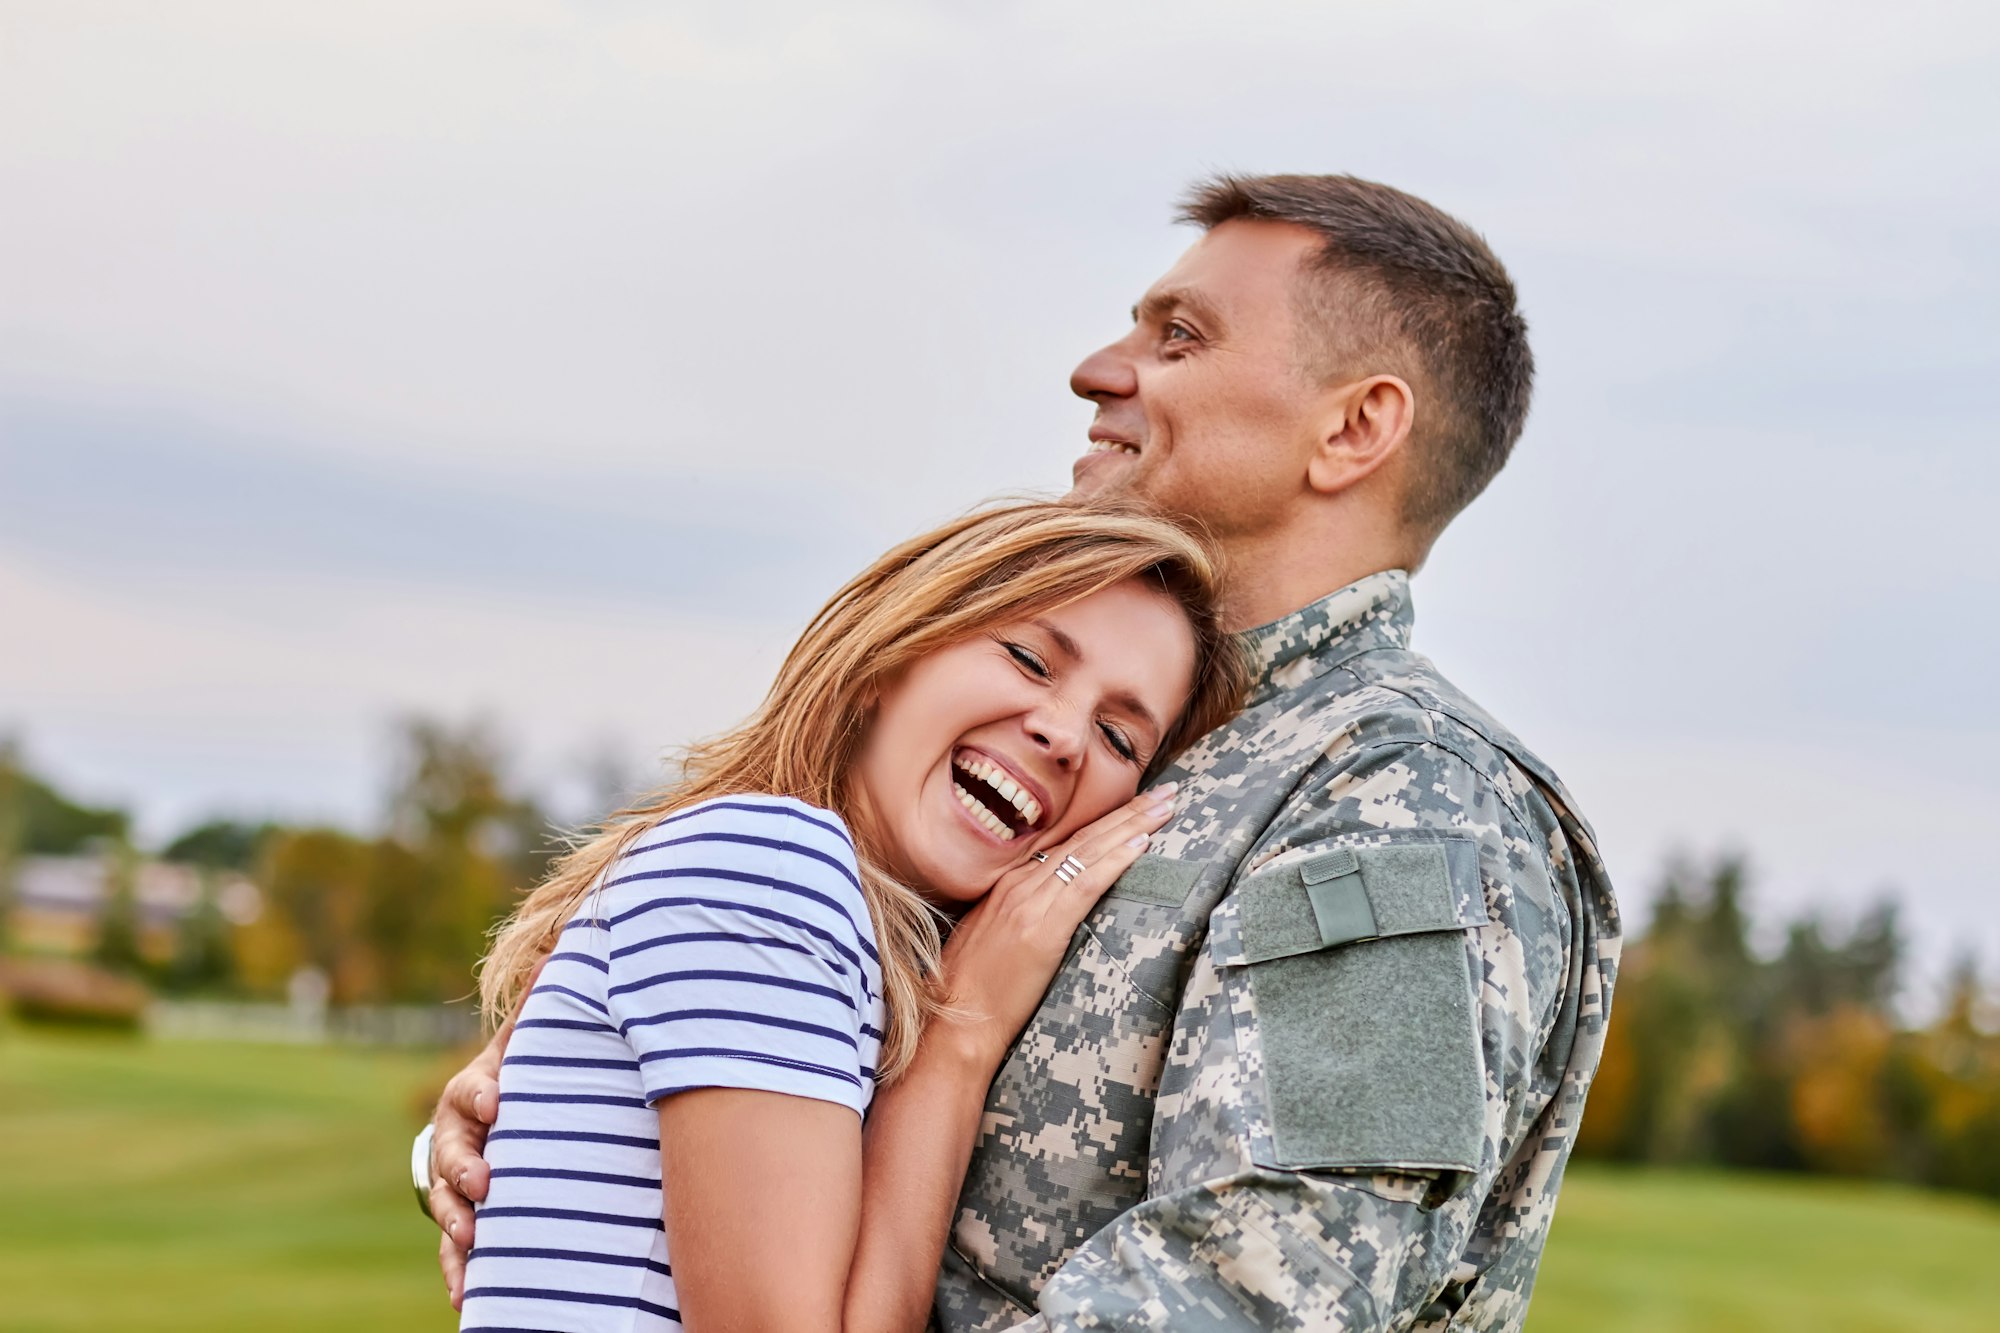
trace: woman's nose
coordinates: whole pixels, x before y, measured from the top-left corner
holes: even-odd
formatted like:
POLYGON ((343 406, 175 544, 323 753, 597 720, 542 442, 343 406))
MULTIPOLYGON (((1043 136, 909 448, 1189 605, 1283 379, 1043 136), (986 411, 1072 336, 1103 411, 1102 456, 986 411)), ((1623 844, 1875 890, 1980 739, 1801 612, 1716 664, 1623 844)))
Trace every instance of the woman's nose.
POLYGON ((1028 719, 1027 730, 1032 740, 1047 753, 1061 769, 1070 770, 1081 759, 1087 727, 1078 710, 1059 708, 1040 709, 1028 719))

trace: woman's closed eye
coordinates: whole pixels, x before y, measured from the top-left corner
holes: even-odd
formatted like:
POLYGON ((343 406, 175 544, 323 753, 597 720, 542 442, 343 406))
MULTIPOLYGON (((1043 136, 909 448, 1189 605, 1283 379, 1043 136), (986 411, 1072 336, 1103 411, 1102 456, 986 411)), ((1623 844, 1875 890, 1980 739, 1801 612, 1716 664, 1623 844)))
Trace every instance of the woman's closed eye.
POLYGON ((1114 724, 1100 722, 1099 726, 1107 741, 1115 752, 1128 763, 1137 764, 1139 760, 1137 749, 1126 735, 1114 724))
POLYGON ((1049 679, 1052 673, 1043 659, 1026 647, 1017 643, 1006 642, 1002 645, 1019 666, 1041 679, 1049 679))

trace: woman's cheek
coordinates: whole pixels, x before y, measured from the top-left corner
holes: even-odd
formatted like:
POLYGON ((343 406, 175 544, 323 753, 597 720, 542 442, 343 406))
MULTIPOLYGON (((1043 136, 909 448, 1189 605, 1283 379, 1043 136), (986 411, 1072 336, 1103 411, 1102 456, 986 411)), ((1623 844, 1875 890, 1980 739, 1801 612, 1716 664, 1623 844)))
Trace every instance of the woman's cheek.
POLYGON ((1129 787, 1115 776, 1101 771, 1087 779, 1077 801, 1078 826, 1083 827, 1108 814, 1136 793, 1136 785, 1129 787))

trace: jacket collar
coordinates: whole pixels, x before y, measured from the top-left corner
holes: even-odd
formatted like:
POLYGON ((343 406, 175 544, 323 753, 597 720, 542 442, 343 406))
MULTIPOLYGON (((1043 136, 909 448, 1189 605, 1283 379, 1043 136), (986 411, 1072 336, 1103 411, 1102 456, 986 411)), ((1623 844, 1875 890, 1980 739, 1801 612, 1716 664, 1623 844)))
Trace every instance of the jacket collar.
POLYGON ((1253 685, 1245 707, 1256 707, 1279 694, 1295 688, 1359 654, 1384 648, 1407 649, 1414 619, 1407 572, 1395 568, 1367 576, 1273 622, 1244 632, 1241 637, 1253 663, 1253 685))

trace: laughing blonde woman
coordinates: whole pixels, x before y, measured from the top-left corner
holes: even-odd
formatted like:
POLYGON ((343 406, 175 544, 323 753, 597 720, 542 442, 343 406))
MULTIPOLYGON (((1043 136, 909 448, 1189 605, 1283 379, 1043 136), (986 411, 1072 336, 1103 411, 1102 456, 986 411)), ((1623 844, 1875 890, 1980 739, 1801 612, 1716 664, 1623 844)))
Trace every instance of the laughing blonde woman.
POLYGON ((1244 670, 1216 615, 1218 571, 1204 543, 1168 522, 1123 509, 1042 502, 977 513, 895 548, 844 587, 805 630, 759 710, 739 728, 691 750, 680 782, 615 818, 568 856, 501 930, 480 979, 488 1015, 515 1015, 500 1070, 501 1106, 487 1145, 492 1174, 465 1277, 462 1330, 919 1330, 989 1080, 1049 982, 1077 925, 1168 816, 1170 791, 1139 791, 1147 771, 1235 711, 1244 670))

